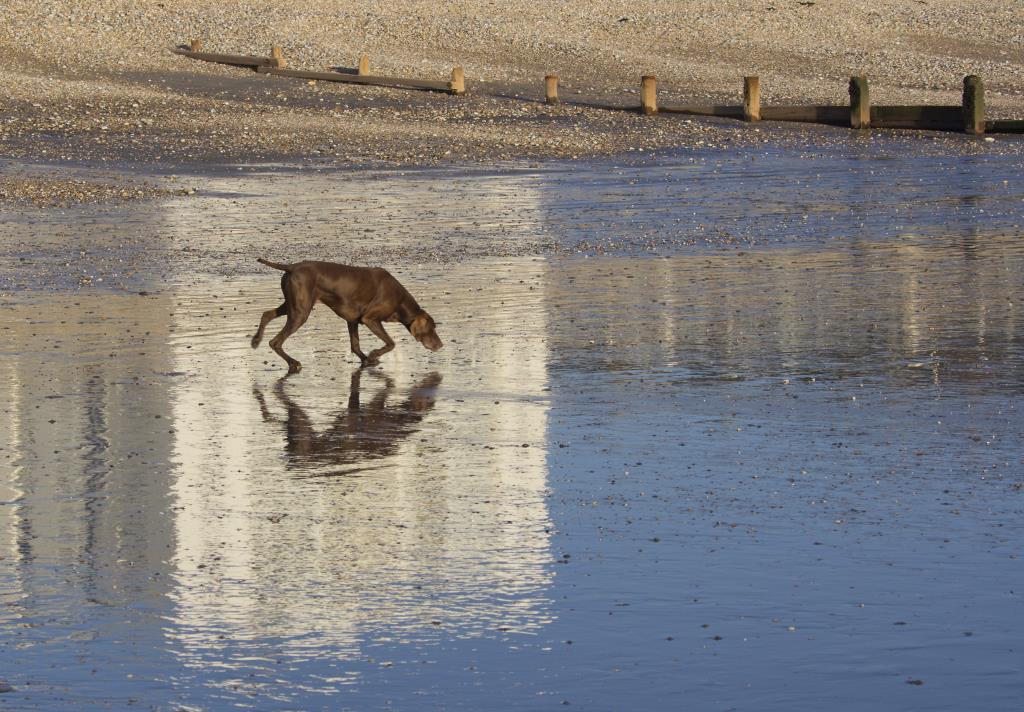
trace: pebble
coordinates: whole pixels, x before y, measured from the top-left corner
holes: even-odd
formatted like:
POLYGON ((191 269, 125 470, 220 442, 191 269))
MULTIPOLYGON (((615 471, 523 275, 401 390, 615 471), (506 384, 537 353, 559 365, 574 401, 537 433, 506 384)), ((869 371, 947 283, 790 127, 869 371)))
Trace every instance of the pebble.
POLYGON ((0 175, 0 204, 4 203, 53 208, 68 207, 79 204, 129 202, 180 194, 184 192, 133 182, 114 176, 107 182, 70 178, 55 174, 42 176, 34 175, 0 175))

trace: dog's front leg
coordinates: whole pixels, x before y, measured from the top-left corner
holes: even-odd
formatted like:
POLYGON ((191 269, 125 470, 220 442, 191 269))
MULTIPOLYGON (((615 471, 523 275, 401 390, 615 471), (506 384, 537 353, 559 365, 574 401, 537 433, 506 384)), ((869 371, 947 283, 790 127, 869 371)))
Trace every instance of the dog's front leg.
POLYGON ((370 352, 368 365, 376 364, 380 357, 392 350, 395 346, 394 342, 384 329, 382 324, 376 320, 368 320, 364 318, 364 324, 379 338, 383 341, 385 345, 370 352))
POLYGON ((350 338, 351 352, 358 356, 362 364, 365 365, 368 360, 367 356, 361 351, 358 333, 358 323, 353 321, 348 321, 347 324, 350 338))

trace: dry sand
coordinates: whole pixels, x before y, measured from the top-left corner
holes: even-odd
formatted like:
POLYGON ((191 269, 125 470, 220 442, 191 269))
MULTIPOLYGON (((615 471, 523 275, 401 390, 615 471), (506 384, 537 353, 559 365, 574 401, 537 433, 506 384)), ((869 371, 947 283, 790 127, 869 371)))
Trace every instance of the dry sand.
MULTIPOLYGON (((6 103, 0 115, 0 157, 38 162, 87 161, 173 166, 192 163, 269 160, 412 164, 594 155, 682 146, 775 140, 828 141, 829 132, 774 126, 759 131, 736 122, 657 118, 565 105, 549 107, 540 102, 544 73, 559 73, 564 98, 637 104, 640 74, 657 74, 662 98, 738 102, 744 74, 760 75, 764 102, 844 102, 850 74, 868 74, 874 101, 897 103, 958 103, 964 74, 983 76, 991 116, 1024 116, 1024 17, 1019 0, 967 3, 950 0, 657 0, 548 3, 470 0, 454 4, 413 0, 299 3, 281 0, 201 2, 197 0, 5 0, 0 25, 0 82, 6 103), (169 53, 170 47, 201 37, 209 51, 267 54, 272 43, 282 45, 291 66, 320 70, 328 66, 354 66, 361 53, 369 54, 373 73, 444 79, 456 64, 465 67, 469 94, 464 97, 338 84, 313 84, 189 60, 169 53)), ((953 135, 951 145, 964 145, 968 139, 953 135)))

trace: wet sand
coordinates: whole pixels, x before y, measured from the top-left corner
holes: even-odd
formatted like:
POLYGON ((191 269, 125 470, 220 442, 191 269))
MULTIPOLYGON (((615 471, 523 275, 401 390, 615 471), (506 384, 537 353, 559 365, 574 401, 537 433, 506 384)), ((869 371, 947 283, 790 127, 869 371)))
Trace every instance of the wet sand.
MULTIPOLYGON (((1020 236, 1024 232, 1019 177, 1024 170, 1023 139, 1008 136, 1009 153, 975 142, 953 155, 928 141, 897 135, 861 136, 845 132, 837 142, 798 150, 781 146, 689 149, 655 154, 629 154, 594 162, 511 162, 492 167, 439 167, 339 170, 330 166, 248 165, 210 167, 182 173, 135 169, 130 172, 133 183, 172 186, 175 196, 146 204, 86 205, 49 211, 21 205, 5 209, 0 257, 0 295, 44 288, 160 292, 166 283, 209 275, 232 276, 271 273, 254 260, 260 256, 283 262, 314 259, 386 266, 413 276, 423 265, 447 265, 478 257, 562 255, 664 255, 695 247, 742 249, 780 245, 820 245, 839 239, 862 240, 968 233, 1020 236)), ((67 166, 69 177, 100 182, 109 180, 116 170, 67 166)), ((53 167, 21 165, 26 175, 47 175, 53 167)))
POLYGON ((505 170, 296 174, 274 166, 178 178, 199 193, 140 204, 6 213, 0 227, 2 303, 0 481, 0 665, 16 709, 221 708, 232 705, 271 709, 551 709, 800 708, 1015 709, 1020 691, 1021 500, 1024 261, 1018 164, 1008 156, 953 160, 868 143, 839 154, 757 156, 735 151, 569 166, 510 166, 505 170), (445 350, 430 354, 392 326, 399 347, 377 369, 357 370, 339 319, 322 307, 287 345, 305 369, 290 379, 272 351, 247 346, 261 311, 279 303, 278 275, 252 262, 258 254, 285 260, 302 254, 389 265, 437 319, 445 350))

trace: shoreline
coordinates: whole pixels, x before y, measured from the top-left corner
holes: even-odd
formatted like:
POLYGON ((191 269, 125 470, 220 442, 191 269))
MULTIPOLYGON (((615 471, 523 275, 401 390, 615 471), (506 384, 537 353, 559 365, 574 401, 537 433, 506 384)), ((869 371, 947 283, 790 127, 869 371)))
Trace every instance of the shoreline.
MULTIPOLYGON (((1024 117, 1024 55, 1010 50, 1021 37, 1017 3, 1007 0, 970 8, 949 0, 910 4, 896 0, 800 3, 680 0, 600 3, 590 0, 545 9, 515 0, 495 6, 485 0, 470 0, 440 14, 428 0, 400 0, 386 5, 328 0, 300 13, 284 0, 236 1, 224 6, 193 0, 92 0, 85 5, 59 9, 41 0, 11 0, 0 29, 0 51, 10 60, 0 73, 8 99, 0 125, 0 159, 58 164, 62 162, 132 163, 169 171, 210 164, 268 162, 385 166, 439 165, 596 158, 629 153, 792 141, 794 146, 842 140, 820 129, 676 116, 645 117, 637 113, 573 106, 572 101, 639 105, 640 74, 658 75, 660 102, 739 103, 744 74, 760 75, 763 104, 844 103, 850 74, 869 74, 873 103, 958 104, 961 81, 967 73, 983 77, 990 118, 1024 117), (461 97, 375 87, 292 80, 184 58, 169 50, 193 38, 203 39, 207 51, 267 54, 271 44, 281 44, 290 67, 316 70, 355 62, 368 53, 372 73, 429 79, 447 77, 456 64, 465 68, 469 94, 461 97), (557 72, 564 104, 543 104, 543 75, 557 72)), ((957 146, 963 137, 925 134, 926 140, 957 146)), ((994 150, 1015 144, 999 137, 994 150)))
MULTIPOLYGON (((166 197, 113 204, 99 202, 67 207, 18 207, 5 210, 0 232, 6 270, 0 270, 0 293, 39 288, 68 291, 115 287, 122 281, 129 292, 177 277, 192 280, 254 273, 256 255, 283 261, 314 259, 365 265, 453 265, 482 258, 508 259, 611 255, 645 257, 802 246, 825 250, 841 242, 927 244, 948 234, 964 235, 964 241, 1020 236, 1019 195, 1012 177, 1020 173, 1024 156, 984 150, 963 158, 914 138, 907 142, 886 140, 850 141, 798 151, 785 146, 674 151, 585 161, 537 162, 468 167, 463 165, 353 169, 279 164, 220 166, 216 171, 164 173, 162 183, 150 172, 133 173, 135 182, 175 191, 166 197)), ((106 167, 69 173, 73 180, 117 179, 106 167)))
POLYGON ((832 126, 766 121, 753 125, 736 120, 701 117, 668 118, 701 135, 692 142, 643 147, 627 147, 623 150, 581 155, 508 155, 459 159, 443 156, 411 162, 381 158, 353 161, 337 157, 311 156, 302 153, 241 156, 234 160, 226 156, 210 156, 179 162, 119 156, 80 156, 49 160, 47 156, 29 157, 30 141, 22 145, 27 150, 0 154, 0 205, 13 209, 49 210, 96 204, 111 205, 195 194, 202 180, 256 172, 287 173, 342 173, 442 171, 491 174, 529 170, 546 170, 554 167, 587 169, 597 163, 617 162, 626 165, 649 165, 687 155, 695 156, 745 150, 752 155, 781 152, 796 156, 830 155, 848 150, 850 145, 883 146, 912 160, 927 157, 1024 156, 1024 136, 1011 134, 980 137, 957 133, 902 129, 874 129, 858 131, 832 126))

